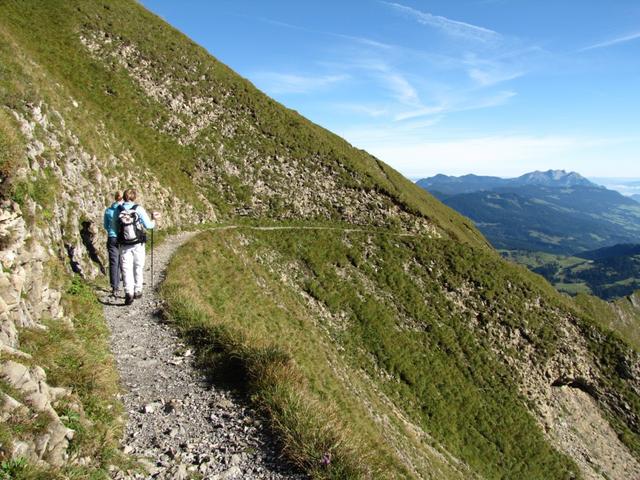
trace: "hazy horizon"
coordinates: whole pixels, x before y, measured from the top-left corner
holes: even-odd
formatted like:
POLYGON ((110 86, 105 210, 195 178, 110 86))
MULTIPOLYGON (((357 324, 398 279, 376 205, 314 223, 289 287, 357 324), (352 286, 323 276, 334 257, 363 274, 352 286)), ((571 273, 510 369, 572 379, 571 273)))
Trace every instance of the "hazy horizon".
MULTIPOLYGON (((640 194, 640 177, 594 177, 582 175, 580 172, 576 172, 594 183, 616 191, 626 196, 630 196, 636 194, 640 194)), ((416 182, 422 179, 429 178, 439 175, 444 175, 456 177, 460 177, 466 175, 471 175, 497 177, 505 179, 516 178, 522 175, 534 172, 532 171, 528 171, 518 175, 513 176, 507 175, 482 175, 471 172, 461 175, 451 175, 444 172, 440 172, 430 175, 418 177, 408 177, 411 181, 416 182)), ((566 169, 550 169, 553 170, 564 170, 568 173, 574 172, 566 169)))
POLYGON ((485 176, 503 178, 503 179, 516 178, 523 175, 537 171, 545 172, 549 170, 564 170, 568 173, 577 173, 591 181, 595 182, 598 181, 616 181, 631 182, 636 181, 640 182, 640 177, 630 177, 616 176, 612 177, 600 176, 588 176, 584 175, 578 171, 574 171, 565 169, 548 169, 546 170, 534 170, 524 171, 520 174, 514 175, 488 175, 472 172, 465 173, 460 175, 447 173, 444 171, 438 171, 437 173, 429 174, 424 176, 410 177, 406 177, 412 180, 416 180, 433 177, 437 175, 443 175, 455 177, 459 177, 467 175, 485 176))

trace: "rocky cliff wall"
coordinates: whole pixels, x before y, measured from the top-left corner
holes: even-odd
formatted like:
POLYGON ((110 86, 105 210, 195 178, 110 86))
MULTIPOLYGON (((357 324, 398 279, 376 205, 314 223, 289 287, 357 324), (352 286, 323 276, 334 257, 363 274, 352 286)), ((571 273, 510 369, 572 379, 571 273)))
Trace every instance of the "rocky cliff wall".
MULTIPOLYGON (((53 319, 72 325, 61 304, 63 283, 53 278, 51 270, 54 265, 64 265, 67 273, 75 273, 89 280, 105 273, 108 264, 106 256, 106 237, 101 224, 104 209, 114 191, 133 186, 141 193, 141 203, 162 213, 161 229, 215 220, 216 216, 211 206, 199 212, 162 186, 152 174, 136 164, 135 158, 127 154, 101 157, 91 153, 68 126, 62 114, 42 102, 10 112, 19 126, 25 147, 23 160, 12 179, 16 192, 15 199, 4 199, 0 205, 0 323, 0 379, 17 393, 13 396, 3 392, 0 407, 0 420, 7 421, 11 415, 41 416, 47 419, 47 425, 34 436, 27 435, 12 442, 10 455, 59 466, 66 461, 66 451, 74 432, 63 424, 55 410, 56 402, 72 392, 62 386, 48 385, 45 371, 37 365, 37 360, 20 350, 20 329, 46 329, 42 320, 53 319)), ((70 100, 72 108, 80 108, 76 101, 70 100)))

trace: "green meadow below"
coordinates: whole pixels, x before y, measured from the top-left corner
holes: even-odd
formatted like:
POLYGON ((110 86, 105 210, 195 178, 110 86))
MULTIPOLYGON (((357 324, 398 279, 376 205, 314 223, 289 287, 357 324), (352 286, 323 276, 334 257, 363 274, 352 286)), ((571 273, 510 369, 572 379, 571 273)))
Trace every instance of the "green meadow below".
POLYGON ((502 254, 505 258, 526 266, 536 273, 540 274, 560 291, 573 295, 581 293, 594 295, 605 300, 615 300, 632 294, 640 288, 640 245, 617 245, 613 247, 571 255, 560 255, 542 252, 518 251, 502 250, 502 254))

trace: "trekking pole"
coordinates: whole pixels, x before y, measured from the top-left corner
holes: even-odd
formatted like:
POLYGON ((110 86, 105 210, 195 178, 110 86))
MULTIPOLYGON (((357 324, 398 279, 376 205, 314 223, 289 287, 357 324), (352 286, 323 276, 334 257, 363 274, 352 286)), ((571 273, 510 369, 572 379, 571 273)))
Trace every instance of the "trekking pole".
POLYGON ((154 232, 155 228, 151 230, 151 285, 152 291, 154 288, 154 232))

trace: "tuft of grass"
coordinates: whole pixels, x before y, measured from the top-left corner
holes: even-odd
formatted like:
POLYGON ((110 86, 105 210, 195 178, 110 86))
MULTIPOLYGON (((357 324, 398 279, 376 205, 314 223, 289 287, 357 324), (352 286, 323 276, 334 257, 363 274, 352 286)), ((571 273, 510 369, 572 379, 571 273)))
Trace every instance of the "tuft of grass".
POLYGON ((10 117, 6 111, 0 109, 0 198, 5 198, 11 194, 12 184, 12 177, 21 160, 24 151, 23 142, 17 132, 15 121, 10 117))
POLYGON ((51 168, 47 167, 33 179, 22 179, 15 182, 12 186, 12 199, 22 207, 24 207, 27 199, 33 200, 36 204, 40 206, 41 210, 37 216, 37 221, 41 224, 45 224, 53 219, 53 212, 52 208, 57 194, 60 190, 59 182, 56 176, 52 172, 51 168))
POLYGON ((23 458, 19 458, 17 459, 13 459, 0 462, 0 480, 9 480, 17 478, 27 469, 27 461, 23 458))

